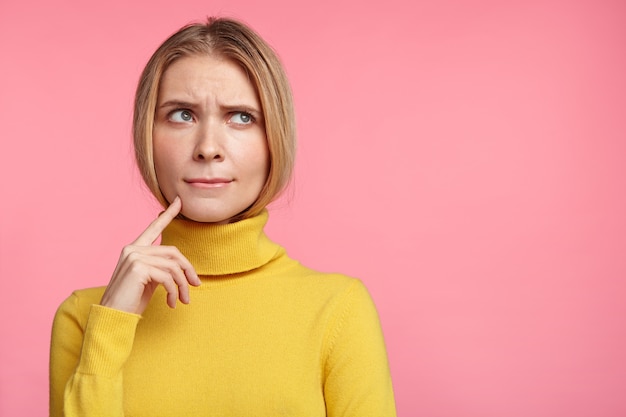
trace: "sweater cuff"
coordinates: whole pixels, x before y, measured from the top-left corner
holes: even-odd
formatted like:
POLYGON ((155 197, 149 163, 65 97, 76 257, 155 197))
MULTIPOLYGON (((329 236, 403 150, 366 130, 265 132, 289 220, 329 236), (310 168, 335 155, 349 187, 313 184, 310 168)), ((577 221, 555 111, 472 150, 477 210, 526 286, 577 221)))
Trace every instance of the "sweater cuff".
POLYGON ((137 325, 141 316, 94 304, 90 310, 85 331, 79 364, 77 369, 79 373, 109 377, 113 378, 119 374, 131 352, 137 325))

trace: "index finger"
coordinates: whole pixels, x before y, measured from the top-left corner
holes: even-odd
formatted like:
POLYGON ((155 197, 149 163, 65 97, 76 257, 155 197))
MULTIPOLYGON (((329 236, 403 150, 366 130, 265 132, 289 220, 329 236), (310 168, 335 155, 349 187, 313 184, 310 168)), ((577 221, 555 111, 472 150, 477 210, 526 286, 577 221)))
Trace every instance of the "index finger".
POLYGON ((179 213, 182 207, 181 199, 177 196, 167 209, 156 218, 132 244, 134 245, 147 246, 151 245, 161 234, 167 226, 179 213))

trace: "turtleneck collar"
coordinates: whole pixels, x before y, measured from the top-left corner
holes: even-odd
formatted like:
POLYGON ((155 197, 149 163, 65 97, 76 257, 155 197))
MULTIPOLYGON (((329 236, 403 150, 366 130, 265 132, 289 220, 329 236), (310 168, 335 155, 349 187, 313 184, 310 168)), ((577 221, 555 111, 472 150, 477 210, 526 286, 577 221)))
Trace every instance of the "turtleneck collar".
POLYGON ((268 219, 268 213, 265 209, 261 214, 255 217, 229 224, 219 225, 195 222, 187 220, 174 219, 162 233, 161 244, 177 247, 195 268, 198 275, 209 275, 213 276, 237 273, 253 270, 269 262, 282 247, 270 241, 262 230, 268 219))

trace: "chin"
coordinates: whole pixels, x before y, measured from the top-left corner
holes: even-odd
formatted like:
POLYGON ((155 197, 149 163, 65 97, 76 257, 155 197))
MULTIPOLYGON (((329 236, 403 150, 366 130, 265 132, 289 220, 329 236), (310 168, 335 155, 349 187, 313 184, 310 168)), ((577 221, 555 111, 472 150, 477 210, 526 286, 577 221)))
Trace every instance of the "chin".
POLYGON ((229 223, 231 219, 246 209, 245 207, 240 209, 238 208, 230 208, 211 207, 210 209, 205 206, 201 207, 189 207, 185 208, 183 200, 183 208, 181 213, 186 219, 201 223, 205 223, 224 224, 229 223))
POLYGON ((224 224, 229 222, 229 219, 233 216, 220 215, 216 213, 198 212, 193 211, 189 212, 184 210, 180 213, 188 220, 189 220, 201 223, 207 223, 224 224))

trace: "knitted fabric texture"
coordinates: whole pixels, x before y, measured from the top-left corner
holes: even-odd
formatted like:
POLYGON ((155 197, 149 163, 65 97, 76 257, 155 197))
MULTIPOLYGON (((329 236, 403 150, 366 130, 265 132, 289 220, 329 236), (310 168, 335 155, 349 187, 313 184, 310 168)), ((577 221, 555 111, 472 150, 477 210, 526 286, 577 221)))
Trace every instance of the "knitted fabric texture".
POLYGON ((50 416, 300 416, 395 416, 394 399, 382 332, 374 305, 361 281, 341 275, 316 272, 289 258, 282 247, 272 242, 262 231, 269 215, 265 211, 257 217, 226 225, 210 225, 175 219, 162 234, 162 244, 174 245, 190 260, 202 280, 202 286, 190 288, 191 303, 171 309, 166 305, 164 288, 158 288, 142 316, 99 306, 104 287, 75 291, 58 309, 53 325, 50 365, 50 416))

